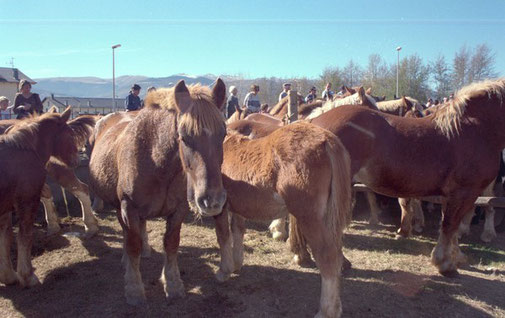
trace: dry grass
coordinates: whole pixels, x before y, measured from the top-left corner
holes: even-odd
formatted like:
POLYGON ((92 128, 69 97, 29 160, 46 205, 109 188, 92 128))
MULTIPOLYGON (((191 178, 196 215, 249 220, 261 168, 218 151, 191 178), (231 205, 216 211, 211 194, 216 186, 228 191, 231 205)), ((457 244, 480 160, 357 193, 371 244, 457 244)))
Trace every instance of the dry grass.
MULTIPOLYGON (((190 220, 183 227, 179 263, 187 294, 186 298, 167 303, 159 279, 163 263, 161 239, 165 227, 162 219, 148 222, 150 241, 154 249, 152 258, 142 260, 142 273, 149 305, 141 310, 126 305, 123 295, 123 270, 120 263, 122 235, 114 213, 100 214, 101 235, 89 240, 83 240, 71 235, 46 238, 44 229, 40 227, 36 230, 37 239, 33 250, 35 271, 44 284, 33 289, 23 290, 16 286, 0 286, 0 317, 147 317, 313 317, 318 307, 320 282, 317 268, 302 269, 291 264, 291 256, 285 243, 275 242, 268 237, 266 225, 250 224, 245 240, 246 248, 245 265, 239 276, 235 275, 226 283, 218 283, 214 277, 219 260, 212 220, 195 223, 190 220)), ((462 270, 459 279, 442 278, 429 263, 429 255, 436 241, 437 216, 432 216, 428 223, 427 233, 408 240, 395 240, 394 233, 398 220, 397 210, 381 216, 383 224, 374 229, 368 227, 365 213, 357 213, 345 239, 345 253, 353 264, 353 268, 345 273, 342 286, 342 299, 345 317, 505 317, 505 236, 502 232, 492 244, 484 245, 479 243, 480 226, 472 226, 472 236, 462 239, 463 250, 470 258, 470 265, 462 270)), ((63 221, 65 232, 83 231, 78 219, 70 218, 63 221)))

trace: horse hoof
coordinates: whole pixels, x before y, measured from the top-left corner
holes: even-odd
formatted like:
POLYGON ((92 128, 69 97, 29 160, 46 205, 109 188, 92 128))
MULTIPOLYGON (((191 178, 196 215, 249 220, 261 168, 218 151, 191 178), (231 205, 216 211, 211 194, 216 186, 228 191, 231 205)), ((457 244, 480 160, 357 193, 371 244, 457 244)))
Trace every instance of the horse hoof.
POLYGON ((150 246, 146 246, 148 247, 142 247, 141 257, 144 258, 150 258, 152 253, 152 250, 150 246))
POLYGON ((373 217, 371 218, 370 218, 368 222, 370 224, 368 225, 375 226, 379 225, 379 223, 380 223, 378 219, 378 218, 373 217))
POLYGON ((454 269, 454 270, 439 271, 441 272, 439 273, 445 277, 450 278, 458 278, 460 276, 458 271, 454 269))
POLYGON ((285 241, 287 239, 287 235, 284 233, 277 231, 272 233, 272 238, 277 241, 285 241))
POLYGON ((29 277, 25 278, 21 277, 18 275, 18 280, 21 286, 25 288, 30 288, 41 284, 38 278, 35 274, 32 273, 29 277))
POLYGON ((166 293, 166 298, 168 302, 172 302, 176 300, 181 299, 185 297, 185 292, 184 287, 173 290, 164 292, 166 293))
POLYGON ((147 305, 146 298, 143 290, 144 289, 140 290, 137 288, 128 288, 125 292, 126 301, 128 305, 134 306, 143 307, 147 305))
POLYGON ((350 270, 352 267, 352 263, 345 257, 343 258, 342 271, 346 272, 344 271, 346 271, 350 270))
POLYGON ((88 227, 86 225, 85 229, 85 233, 84 238, 87 239, 91 238, 97 233, 99 229, 97 225, 93 225, 88 227))
POLYGON ((51 236, 57 234, 61 231, 61 226, 60 228, 59 224, 56 224, 52 225, 48 225, 47 230, 47 236, 51 236))
POLYGON ((226 281, 230 278, 231 274, 230 273, 226 273, 220 270, 218 270, 218 272, 216 274, 216 279, 221 283, 226 281))
POLYGON ((15 272, 13 271, 8 272, 10 273, 4 274, 0 274, 0 283, 2 283, 6 285, 14 285, 18 282, 18 278, 15 272))
POLYGON ((423 226, 416 224, 413 227, 414 231, 418 233, 422 233, 424 229, 423 230, 423 226))
POLYGON ((307 256, 294 255, 293 260, 292 259, 293 264, 297 265, 303 268, 311 268, 315 265, 310 256, 307 257, 307 256))
POLYGON ((409 237, 410 235, 410 233, 401 229, 398 229, 397 234, 395 236, 396 239, 405 239, 409 237))
POLYGON ((497 233, 487 232, 483 232, 480 237, 482 241, 488 243, 495 239, 497 235, 495 234, 497 233))

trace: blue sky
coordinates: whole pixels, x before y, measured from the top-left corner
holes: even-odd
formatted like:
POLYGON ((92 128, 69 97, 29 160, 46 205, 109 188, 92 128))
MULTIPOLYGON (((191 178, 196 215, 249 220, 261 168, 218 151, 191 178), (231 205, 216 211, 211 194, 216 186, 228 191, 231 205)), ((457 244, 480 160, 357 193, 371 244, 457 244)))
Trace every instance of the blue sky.
POLYGON ((371 53, 381 54, 388 62, 396 61, 396 47, 402 45, 401 57, 416 53, 426 61, 432 60, 439 54, 444 54, 450 62, 455 52, 464 44, 472 47, 480 43, 488 43, 496 55, 496 72, 505 76, 505 0, 460 1, 386 1, 266 1, 262 0, 250 1, 116 1, 12 1, 0 0, 0 31, 1 37, 0 66, 7 66, 7 62, 14 56, 14 65, 33 78, 65 76, 86 76, 111 77, 111 45, 119 43, 123 46, 116 50, 116 76, 126 75, 167 76, 177 73, 242 75, 248 77, 270 76, 287 77, 296 76, 317 77, 325 66, 343 66, 351 59, 364 66, 371 53))

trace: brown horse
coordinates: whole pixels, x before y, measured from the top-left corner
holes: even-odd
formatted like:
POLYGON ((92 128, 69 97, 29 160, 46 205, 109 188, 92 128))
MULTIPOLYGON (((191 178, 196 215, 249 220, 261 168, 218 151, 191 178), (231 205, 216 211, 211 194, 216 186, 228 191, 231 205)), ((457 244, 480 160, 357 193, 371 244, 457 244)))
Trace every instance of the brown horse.
MULTIPOLYGON (((80 181, 75 174, 74 170, 61 163, 60 161, 51 158, 46 166, 48 174, 54 181, 71 193, 79 200, 82 210, 82 216, 85 227, 86 237, 92 237, 98 230, 98 223, 92 211, 88 186, 80 181)), ((43 192, 41 196, 41 202, 43 203, 47 225, 47 235, 58 233, 61 229, 59 225, 57 213, 54 205, 53 198, 49 185, 45 184, 43 192)), ((82 131, 82 136, 88 136, 91 132, 91 128, 95 122, 95 117, 86 115, 80 116, 79 122, 83 123, 87 121, 86 130, 82 131)), ((0 120, 0 134, 4 134, 7 129, 11 126, 17 124, 20 120, 13 119, 9 120, 0 120)), ((56 113, 56 108, 48 110, 51 113, 56 113)), ((72 128, 73 119, 68 123, 72 128)), ((82 140, 81 140, 78 146, 82 146, 82 140)))
POLYGON ((188 211, 188 203, 203 216, 213 216, 220 213, 227 197, 222 185, 221 167, 223 156, 222 144, 226 133, 224 119, 220 109, 225 99, 226 91, 224 83, 219 78, 212 91, 208 88, 199 85, 188 87, 181 80, 173 89, 158 89, 147 95, 144 108, 132 119, 116 123, 95 140, 90 162, 90 187, 106 202, 116 207, 118 219, 124 231, 125 294, 127 303, 135 305, 145 303, 145 294, 139 267, 141 250, 147 246, 146 219, 161 216, 167 216, 167 228, 164 237, 165 261, 162 277, 167 298, 179 297, 185 294, 177 263, 177 250, 179 245, 181 224, 188 211))
POLYGON ((17 282, 22 286, 29 287, 40 283, 34 272, 31 262, 31 251, 33 236, 33 224, 39 204, 41 193, 46 177, 46 171, 45 166, 51 155, 70 167, 75 167, 79 162, 77 143, 87 137, 82 133, 87 131, 89 123, 78 119, 74 120, 71 126, 67 124, 72 109, 67 108, 61 115, 50 113, 21 121, 8 129, 7 133, 0 136, 0 200, 0 282, 6 284, 13 284, 17 282), (19 231, 17 237, 17 247, 18 251, 17 264, 17 274, 13 269, 10 257, 10 251, 12 240, 12 211, 15 211, 19 220, 19 231))
POLYGON ((350 153, 352 172, 364 183, 376 192, 390 196, 403 198, 439 195, 444 198, 442 224, 438 242, 432 253, 432 262, 444 276, 457 273, 457 266, 466 260, 458 245, 457 229, 462 219, 472 209, 475 199, 494 178, 498 170, 497 157, 505 146, 505 133, 499 128, 505 126, 505 116, 503 101, 505 94, 505 79, 496 80, 473 84, 460 90, 448 107, 442 108, 433 115, 418 119, 397 117, 363 108, 345 106, 337 108, 320 117, 315 118, 312 122, 327 128, 340 138, 350 153))
POLYGON ((298 220, 301 231, 311 248, 322 277, 320 309, 318 317, 340 317, 341 309, 339 293, 339 279, 342 260, 342 232, 350 219, 351 187, 350 164, 347 152, 338 139, 328 131, 307 123, 302 122, 282 127, 263 138, 252 140, 231 132, 224 142, 223 182, 228 194, 227 210, 233 213, 231 227, 233 238, 230 237, 228 218, 226 211, 216 217, 216 230, 221 252, 221 263, 217 279, 226 280, 232 272, 241 268, 243 260, 244 219, 265 220, 277 218, 291 214, 298 220))

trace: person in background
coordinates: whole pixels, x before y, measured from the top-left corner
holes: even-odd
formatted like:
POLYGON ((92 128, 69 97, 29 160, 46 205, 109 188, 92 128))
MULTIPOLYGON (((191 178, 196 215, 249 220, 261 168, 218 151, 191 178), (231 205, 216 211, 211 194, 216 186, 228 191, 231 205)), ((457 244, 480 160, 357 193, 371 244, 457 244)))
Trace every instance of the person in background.
POLYGON ((280 93, 279 98, 279 102, 285 97, 286 97, 291 89, 291 83, 284 83, 283 86, 283 91, 280 93))
POLYGON ((440 101, 437 99, 435 99, 434 104, 434 106, 436 106, 440 104, 440 101))
POLYGON ((233 85, 229 87, 229 91, 230 95, 228 98, 227 103, 225 110, 225 116, 227 119, 231 117, 235 111, 239 110, 239 101, 237 95, 238 91, 237 87, 233 85))
POLYGON ((444 96, 443 101, 444 104, 448 102, 448 98, 446 96, 445 98, 444 96))
POLYGON ((41 114, 43 111, 43 107, 42 103, 38 94, 31 92, 32 85, 28 80, 22 79, 19 83, 19 93, 17 93, 15 97, 13 111, 17 115, 16 119, 21 119, 27 117, 31 114, 41 114))
POLYGON ((430 98, 429 98, 426 104, 426 108, 432 107, 433 105, 433 100, 430 98))
POLYGON ((10 119, 10 114, 7 110, 9 104, 9 100, 8 98, 4 96, 0 96, 0 120, 5 119, 10 119))
POLYGON ((327 83, 325 89, 322 93, 322 97, 325 101, 330 100, 334 99, 333 98, 334 92, 330 90, 332 85, 331 83, 327 83))
POLYGON ((269 110, 269 105, 267 104, 262 104, 260 108, 260 113, 262 113, 267 114, 269 110))
POLYGON ((454 96, 454 95, 452 92, 449 97, 449 100, 453 100, 454 96))
POLYGON ((252 113, 259 113, 261 104, 258 96, 257 95, 260 90, 259 86, 255 84, 252 84, 250 88, 250 92, 245 96, 244 103, 245 107, 252 113))
POLYGON ((130 93, 127 97, 125 101, 125 105, 126 111, 135 111, 140 109, 142 104, 139 96, 141 88, 138 84, 134 84, 131 88, 130 93))
POLYGON ((308 95, 305 98, 305 103, 311 103, 316 100, 317 96, 316 93, 317 91, 315 86, 312 86, 310 90, 308 95))

